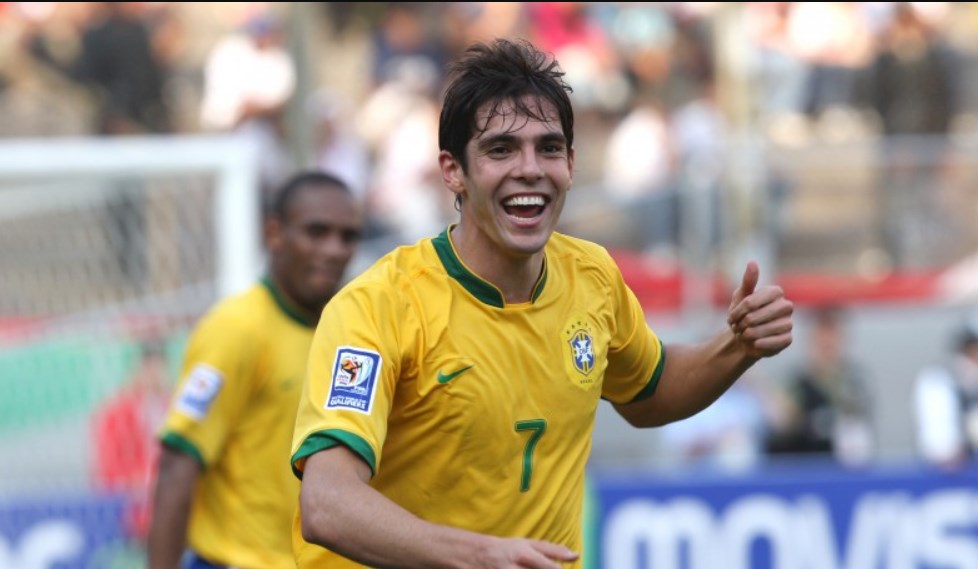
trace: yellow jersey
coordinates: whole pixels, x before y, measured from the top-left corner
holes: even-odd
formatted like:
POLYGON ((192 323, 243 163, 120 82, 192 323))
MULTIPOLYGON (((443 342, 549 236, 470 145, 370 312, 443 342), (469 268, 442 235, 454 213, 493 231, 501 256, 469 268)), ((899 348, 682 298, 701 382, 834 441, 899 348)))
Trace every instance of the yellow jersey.
POLYGON ((194 495, 188 530, 188 546, 208 561, 248 569, 295 568, 290 534, 293 511, 298 499, 299 484, 289 469, 289 445, 314 327, 289 305, 268 278, 245 292, 222 301, 208 312, 190 336, 179 383, 161 433, 163 443, 192 455, 203 467, 194 495))
MULTIPOLYGON (((292 467, 299 478, 307 456, 338 444, 346 445, 372 467, 371 485, 388 498, 425 520, 487 534, 548 540, 581 552, 585 474, 597 406, 601 397, 620 404, 652 395, 665 361, 661 343, 647 325, 642 308, 607 252, 596 244, 555 233, 546 245, 544 268, 529 303, 506 304, 498 289, 469 270, 457 255, 448 229, 436 238, 394 250, 345 287, 328 305, 314 339, 298 411, 292 449, 292 467)), ((302 540, 298 510, 292 528, 298 567, 361 567, 325 549, 302 540)))

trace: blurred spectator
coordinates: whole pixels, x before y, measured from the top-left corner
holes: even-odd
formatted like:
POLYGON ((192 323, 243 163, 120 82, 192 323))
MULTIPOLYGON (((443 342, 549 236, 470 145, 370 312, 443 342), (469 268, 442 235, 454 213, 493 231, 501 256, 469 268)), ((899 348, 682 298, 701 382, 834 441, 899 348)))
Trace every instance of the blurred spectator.
POLYGON ((699 413, 682 421, 663 426, 660 430, 666 449, 682 466, 699 466, 727 471, 740 471, 757 466, 763 456, 767 419, 767 403, 755 384, 752 376, 744 376, 711 405, 699 413))
POLYGON ((454 213, 451 199, 441 191, 441 178, 437 162, 430 157, 437 154, 437 123, 440 108, 434 97, 440 85, 438 77, 430 66, 421 60, 409 58, 403 60, 400 65, 391 69, 392 75, 374 90, 358 109, 356 120, 357 131, 368 146, 373 162, 373 171, 367 194, 368 225, 379 232, 393 235, 398 243, 413 242, 436 227, 443 226, 454 213))
POLYGON ((489 41, 498 37, 526 37, 526 3, 516 2, 450 2, 442 12, 440 32, 444 39, 446 59, 453 59, 462 53, 469 44, 479 41, 489 41))
MULTIPOLYGON (((367 212, 365 235, 368 239, 367 251, 386 252, 391 246, 413 241, 430 232, 433 227, 444 226, 452 213, 451 200, 443 196, 437 162, 429 158, 437 152, 437 121, 440 108, 436 98, 444 72, 445 42, 435 23, 443 15, 434 13, 434 4, 409 2, 405 3, 386 3, 378 23, 370 32, 373 89, 356 109, 355 132, 362 139, 371 162, 366 194, 367 212)), ((457 8, 449 7, 448 12, 457 15, 457 8)))
POLYGON ((580 112, 596 109, 619 110, 624 97, 625 81, 620 68, 620 57, 611 42, 606 29, 601 26, 592 13, 593 3, 583 2, 526 2, 526 15, 530 39, 542 50, 554 54, 566 74, 566 80, 576 88, 569 96, 580 112))
POLYGON ((978 453, 978 314, 973 314, 964 323, 956 334, 953 357, 944 364, 927 366, 917 376, 914 392, 914 404, 917 442, 920 455, 931 463, 950 468, 961 465, 978 453))
POLYGON ((315 126, 315 156, 316 166, 324 171, 331 172, 345 182, 358 199, 363 200, 368 186, 370 169, 370 156, 365 143, 355 131, 353 123, 354 106, 337 90, 323 88, 313 93, 307 104, 307 115, 315 126))
POLYGON ((94 90, 98 104, 96 133, 108 135, 167 132, 170 128, 168 110, 162 97, 166 71, 160 56, 155 50, 151 30, 143 20, 140 3, 130 2, 99 2, 94 5, 88 21, 81 33, 79 49, 73 59, 65 62, 50 46, 45 36, 39 33, 28 39, 33 54, 70 78, 94 90))
MULTIPOLYGON (((712 59, 704 59, 687 71, 690 92, 688 100, 674 110, 670 118, 676 166, 675 179, 680 201, 677 223, 676 238, 687 255, 697 249, 702 257, 708 256, 706 248, 718 245, 724 233, 723 200, 725 193, 722 189, 730 144, 729 127, 717 99, 712 59)), ((777 207, 778 203, 772 201, 770 207, 777 207)))
POLYGON ((670 46, 669 67, 663 90, 663 99, 668 109, 676 109, 692 101, 702 97, 705 84, 712 84, 714 76, 714 54, 715 48, 709 22, 698 15, 678 12, 672 17, 675 34, 670 46))
POLYGON ((843 2, 794 2, 789 15, 788 30, 793 44, 806 62, 809 69, 804 94, 804 110, 811 119, 821 119, 826 117, 830 111, 853 108, 856 104, 859 71, 866 63, 871 53, 869 26, 859 3, 843 2))
POLYGON ((124 524, 131 537, 142 542, 147 536, 150 513, 150 494, 160 449, 155 438, 157 428, 161 425, 169 397, 164 346, 159 340, 144 341, 140 347, 139 360, 125 385, 96 411, 92 419, 92 434, 95 452, 94 457, 93 482, 98 490, 124 493, 129 501, 125 514, 124 524))
POLYGON ((0 16, 0 71, 5 77, 5 88, 0 93, 0 137, 21 137, 55 135, 88 136, 97 130, 97 90, 92 86, 71 75, 72 63, 79 58, 81 33, 87 26, 94 8, 88 3, 7 3, 7 9, 0 16))
POLYGON ((410 72, 419 73, 432 77, 431 81, 439 82, 445 62, 444 51, 440 35, 428 26, 430 5, 420 2, 387 3, 380 22, 371 36, 373 51, 373 77, 375 85, 380 85, 410 72))
POLYGON ((940 43, 937 33, 911 3, 898 3, 889 23, 882 31, 880 49, 869 69, 866 87, 868 104, 878 114, 885 137, 882 141, 882 174, 879 189, 881 202, 879 223, 881 235, 894 266, 902 267, 921 259, 913 255, 931 234, 942 230, 942 220, 934 180, 944 158, 946 142, 956 107, 955 77, 960 71, 951 52, 940 43))
POLYGON ((871 401, 867 388, 866 371, 846 351, 845 323, 841 309, 837 307, 823 307, 816 310, 806 362, 790 377, 767 443, 767 451, 771 454, 822 454, 833 457, 843 464, 854 465, 864 463, 871 459, 875 442, 871 424, 871 401))
POLYGON ((605 154, 604 183, 605 189, 613 196, 629 200, 660 191, 671 178, 673 163, 673 146, 667 117, 659 105, 646 95, 643 100, 636 102, 617 124, 609 136, 605 154))
POLYGON ((771 135, 779 138, 796 135, 791 132, 783 133, 799 123, 804 106, 805 88, 810 70, 795 42, 796 37, 789 33, 789 26, 792 2, 751 2, 746 8, 751 31, 756 47, 752 59, 748 62, 750 75, 757 86, 755 93, 763 93, 755 101, 763 126, 769 129, 771 135))
POLYGON ((284 44, 284 36, 280 24, 274 15, 263 10, 249 15, 242 26, 218 40, 207 56, 204 72, 204 89, 200 115, 201 124, 205 130, 235 132, 253 141, 260 157, 259 172, 264 194, 268 193, 282 181, 290 170, 291 163, 285 142, 285 109, 296 88, 296 73, 293 58, 284 44))
POLYGON ((952 53, 942 45, 936 32, 911 3, 898 3, 880 39, 881 45, 870 67, 867 87, 869 104, 879 114, 884 135, 891 136, 926 134, 946 134, 949 130, 956 105, 954 84, 956 68, 952 53))
POLYGON ((610 133, 605 150, 603 181, 604 190, 615 202, 615 207, 625 214, 623 230, 635 232, 637 242, 630 244, 634 248, 653 252, 667 259, 675 259, 677 240, 678 197, 673 183, 674 147, 668 118, 658 103, 643 93, 643 99, 636 102, 610 133))

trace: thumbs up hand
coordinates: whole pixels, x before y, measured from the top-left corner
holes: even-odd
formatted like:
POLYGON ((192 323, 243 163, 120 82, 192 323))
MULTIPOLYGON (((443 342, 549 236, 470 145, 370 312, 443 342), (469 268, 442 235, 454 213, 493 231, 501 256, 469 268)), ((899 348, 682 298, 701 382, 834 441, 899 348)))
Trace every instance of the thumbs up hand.
POLYGON ((760 269, 755 261, 747 264, 740 286, 733 293, 729 308, 727 321, 736 339, 741 342, 748 356, 756 359, 772 356, 780 352, 792 343, 792 321, 793 303, 785 298, 781 287, 771 285, 758 287, 760 269))

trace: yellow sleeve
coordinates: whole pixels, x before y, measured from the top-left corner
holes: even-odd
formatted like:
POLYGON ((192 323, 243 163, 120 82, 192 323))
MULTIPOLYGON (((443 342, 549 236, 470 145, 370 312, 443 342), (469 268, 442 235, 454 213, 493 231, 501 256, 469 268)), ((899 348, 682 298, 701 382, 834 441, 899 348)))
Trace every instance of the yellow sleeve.
POLYGON ((615 327, 610 342, 607 367, 602 390, 602 397, 614 403, 625 403, 650 397, 656 388, 664 366, 665 354, 661 341, 647 324, 644 310, 635 295, 628 287, 614 262, 608 257, 612 293, 615 327))
POLYGON ((340 443, 357 453, 376 472, 381 459, 380 452, 387 434, 387 423, 398 378, 401 372, 401 345, 399 339, 399 327, 404 326, 404 312, 395 292, 384 286, 375 283, 346 288, 327 305, 317 328, 310 353, 302 395, 300 399, 292 445, 292 464, 294 473, 301 478, 306 457, 340 443))
POLYGON ((242 416, 256 378, 259 374, 260 334, 253 323, 223 306, 204 317, 190 337, 179 380, 161 434, 163 442, 189 454, 205 467, 214 462, 219 456, 236 420, 242 416))

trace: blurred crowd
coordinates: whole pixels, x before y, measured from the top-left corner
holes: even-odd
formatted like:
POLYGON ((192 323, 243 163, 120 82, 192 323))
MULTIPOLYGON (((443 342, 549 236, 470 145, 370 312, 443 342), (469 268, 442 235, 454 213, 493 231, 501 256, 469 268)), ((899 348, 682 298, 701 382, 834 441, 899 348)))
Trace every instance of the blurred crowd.
POLYGON ((676 241, 674 187, 692 177, 708 186, 720 178, 729 137, 744 128, 754 128, 772 141, 790 145, 821 137, 940 134, 977 129, 974 93, 978 92, 978 8, 975 3, 806 2, 740 3, 598 3, 576 2, 500 3, 344 3, 2 2, 0 6, 0 128, 1 137, 236 132, 260 145, 262 184, 271 188, 304 159, 339 173, 368 200, 372 232, 406 242, 430 233, 454 212, 435 172, 435 127, 445 64, 473 41, 499 36, 524 37, 556 55, 568 75, 578 115, 578 187, 597 188, 618 207, 630 207, 645 220, 634 239, 642 249, 676 241))

